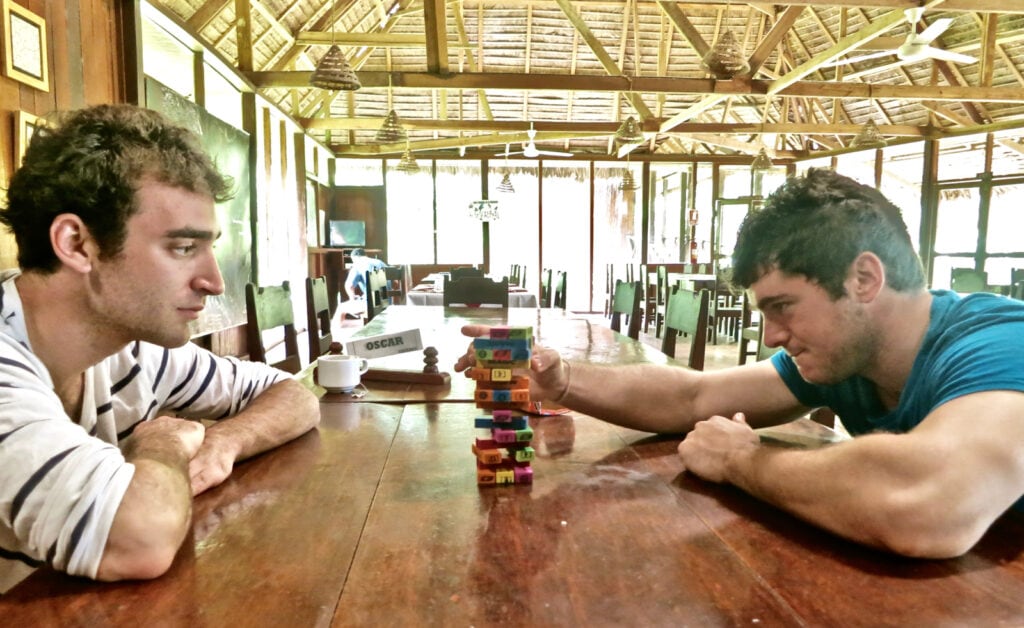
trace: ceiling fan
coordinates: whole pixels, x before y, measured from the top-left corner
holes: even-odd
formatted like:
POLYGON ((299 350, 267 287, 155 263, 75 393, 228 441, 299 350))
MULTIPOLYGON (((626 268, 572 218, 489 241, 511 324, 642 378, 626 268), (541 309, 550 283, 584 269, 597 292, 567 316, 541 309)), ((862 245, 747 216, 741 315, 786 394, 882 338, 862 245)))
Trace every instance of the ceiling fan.
POLYGON ((537 148, 535 143, 536 131, 531 123, 530 129, 527 132, 529 141, 523 145, 523 151, 508 152, 509 146, 507 143, 505 152, 495 155, 507 157, 513 155, 522 155, 528 158, 535 158, 542 155, 549 156, 570 157, 574 155, 569 152, 542 150, 537 148))
POLYGON ((822 67, 831 67, 860 62, 872 59, 895 55, 901 63, 912 63, 928 59, 936 59, 958 63, 974 63, 978 60, 968 55, 931 46, 930 44, 946 31, 953 22, 953 18, 938 18, 923 31, 919 33, 914 31, 914 26, 920 21, 924 8, 918 7, 905 10, 906 19, 911 24, 911 31, 907 36, 903 43, 894 49, 883 50, 824 64, 822 67))

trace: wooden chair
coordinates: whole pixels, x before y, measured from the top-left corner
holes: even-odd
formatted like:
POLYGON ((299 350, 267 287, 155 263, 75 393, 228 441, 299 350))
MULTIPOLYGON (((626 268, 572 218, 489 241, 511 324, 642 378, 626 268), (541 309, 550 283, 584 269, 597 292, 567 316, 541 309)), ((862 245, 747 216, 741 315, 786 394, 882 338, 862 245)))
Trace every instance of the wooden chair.
POLYGON ((661 351, 670 357, 675 357, 676 341, 679 333, 687 333, 691 338, 690 354, 687 362, 689 367, 698 370, 703 370, 704 366, 709 323, 708 319, 709 295, 707 289, 696 292, 677 288, 668 298, 665 321, 665 328, 662 340, 661 351))
MULTIPOLYGON (((246 284, 247 326, 247 338, 250 360, 267 362, 267 347, 264 342, 264 332, 282 328, 285 358, 270 365, 292 373, 297 373, 302 366, 298 350, 296 331, 294 325, 294 313, 289 282, 285 281, 281 286, 257 286, 251 283, 246 284)), ((281 343, 275 343, 271 348, 281 343)))
POLYGON ((443 296, 443 303, 445 307, 460 305, 470 307, 499 307, 505 309, 509 308, 508 279, 494 281, 484 277, 465 277, 461 279, 453 279, 445 284, 443 296))
POLYGON ((518 287, 526 288, 528 284, 527 269, 526 265, 519 265, 519 280, 518 287))
POLYGON ((543 308, 549 308, 552 304, 552 269, 543 269, 541 273, 541 289, 539 297, 539 306, 543 308))
POLYGON ((653 293, 651 293, 650 286, 647 285, 648 295, 644 320, 644 330, 646 334, 649 329, 649 325, 653 323, 655 330, 655 338, 661 338, 661 329, 667 304, 668 286, 668 274, 667 267, 663 265, 658 265, 656 272, 656 283, 654 287, 653 293))
POLYGON ((466 277, 484 277, 484 274, 482 270, 474 267, 463 267, 459 268, 454 268, 450 270, 450 279, 458 279, 466 277))
POLYGON ((611 311, 611 330, 621 333, 621 316, 626 316, 628 320, 628 328, 627 335, 635 340, 639 339, 641 316, 640 302, 642 289, 639 282, 630 283, 617 280, 614 289, 611 311))
POLYGON ((557 271, 553 290, 552 303, 552 307, 559 308, 563 310, 567 310, 567 272, 563 271, 557 271))
POLYGON ((376 270, 368 271, 366 275, 367 292, 365 296, 366 300, 366 309, 367 321, 371 320, 390 305, 390 299, 388 291, 388 280, 384 267, 376 270))
POLYGON ((956 292, 965 293, 980 292, 985 290, 987 285, 987 273, 983 271, 979 271, 969 268, 951 268, 951 278, 950 289, 956 292))
POLYGON ((313 362, 328 351, 333 340, 331 325, 331 316, 329 310, 329 300, 325 275, 314 278, 307 277, 305 282, 307 310, 307 332, 309 347, 309 362, 313 362))
POLYGON ((1024 300, 1024 278, 1014 283, 1011 288, 1010 296, 1015 299, 1020 300, 1024 300))
POLYGON ((613 299, 615 280, 615 274, 614 265, 609 263, 605 265, 605 292, 604 315, 609 317, 611 314, 611 307, 613 299))
POLYGON ((384 268, 385 275, 388 281, 388 295, 392 304, 404 304, 405 300, 405 296, 411 284, 410 270, 408 265, 399 265, 397 266, 388 266, 384 268))
POLYGON ((521 279, 521 270, 520 265, 516 264, 512 264, 509 271, 508 280, 510 285, 520 285, 521 279))
POLYGON ((753 320, 753 310, 748 298, 744 298, 741 308, 740 329, 740 333, 738 342, 739 348, 738 364, 742 365, 746 363, 748 357, 756 357, 761 340, 761 327, 760 323, 753 320), (754 343, 752 349, 750 343, 754 343))

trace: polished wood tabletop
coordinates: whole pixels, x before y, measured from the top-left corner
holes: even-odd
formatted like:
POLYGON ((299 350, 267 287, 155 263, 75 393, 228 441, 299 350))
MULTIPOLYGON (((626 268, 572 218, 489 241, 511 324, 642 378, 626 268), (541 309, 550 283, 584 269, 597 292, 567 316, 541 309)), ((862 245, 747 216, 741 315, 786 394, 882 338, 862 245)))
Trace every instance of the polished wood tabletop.
POLYGON ((905 559, 866 549, 809 526, 732 488, 706 483, 683 473, 674 449, 679 439, 630 431, 578 414, 531 418, 535 436, 534 485, 479 488, 469 444, 476 434, 472 404, 446 403, 407 404, 323 403, 323 426, 293 442, 240 465, 226 483, 196 498, 193 530, 168 574, 148 582, 96 583, 42 569, 0 599, 0 615, 9 626, 314 626, 525 625, 648 626, 677 625, 850 626, 1019 625, 1024 615, 1024 525, 1018 516, 1001 519, 973 551, 960 559, 939 561, 905 559))
MULTIPOLYGON (((352 341, 419 328, 424 347, 433 345, 438 351, 437 368, 452 375, 449 385, 426 385, 398 382, 365 380, 353 393, 328 393, 321 388, 316 388, 326 402, 366 402, 399 403, 426 401, 472 401, 476 382, 452 371, 453 364, 468 348, 470 339, 462 335, 461 330, 465 324, 507 325, 532 326, 539 343, 557 349, 567 358, 614 364, 648 363, 681 364, 653 348, 611 330, 608 323, 550 308, 537 309, 523 308, 496 309, 482 308, 445 308, 441 306, 414 306, 394 305, 387 308, 351 337, 352 341)), ((372 368, 423 371, 424 357, 420 350, 369 360, 372 368)), ((303 375, 309 384, 313 386, 312 369, 303 375)))
MULTIPOLYGON (((237 466, 229 480, 195 499, 193 528, 168 574, 148 582, 97 583, 41 569, 0 599, 0 617, 10 626, 487 626, 530 625, 553 626, 905 626, 1020 625, 1024 617, 1024 518, 1007 514, 970 553, 956 560, 910 560, 861 547, 804 523, 729 486, 710 484, 684 473, 675 452, 679 439, 623 429, 578 413, 530 417, 536 451, 533 485, 478 487, 470 443, 481 434, 472 424, 479 411, 464 402, 338 403, 322 400, 320 429, 237 466)), ((763 441, 778 446, 813 446, 840 436, 807 420, 762 432, 763 441)), ((642 360, 642 348, 618 349, 604 345, 597 325, 592 325, 593 354, 642 360)), ((538 315, 541 335, 576 324, 538 315)), ((582 338, 566 333, 567 344, 581 350, 582 338)))

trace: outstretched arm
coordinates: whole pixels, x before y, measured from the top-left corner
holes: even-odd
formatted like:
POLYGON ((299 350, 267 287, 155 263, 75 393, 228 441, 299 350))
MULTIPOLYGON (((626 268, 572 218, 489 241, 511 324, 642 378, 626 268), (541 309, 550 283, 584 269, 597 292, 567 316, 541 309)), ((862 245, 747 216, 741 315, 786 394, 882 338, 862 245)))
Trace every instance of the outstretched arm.
POLYGON ((971 394, 951 401, 934 410, 917 428, 905 434, 873 434, 811 452, 761 446, 741 418, 715 417, 698 425, 678 449, 686 469, 708 480, 730 482, 753 495, 835 533, 858 542, 909 556, 937 558, 955 557, 968 551, 1008 507, 1024 494, 1024 430, 1024 392, 996 391, 971 394))
POLYGON ((202 445, 189 464, 192 492, 198 494, 224 481, 230 474, 235 463, 285 443, 305 433, 318 425, 320 417, 318 398, 297 380, 290 379, 276 383, 266 390, 250 403, 243 411, 231 418, 219 421, 208 428, 202 445))
MULTIPOLYGON (((696 422, 716 414, 730 414, 743 410, 763 425, 774 424, 794 418, 806 410, 796 401, 771 364, 763 362, 721 371, 704 373, 677 366, 646 364, 615 366, 563 361, 556 350, 535 345, 530 370, 532 399, 554 401, 572 409, 630 428, 659 433, 680 433, 690 430, 696 422)), ((455 371, 464 371, 475 364, 474 353, 470 349, 455 365, 455 371)), ((489 332, 487 326, 467 325, 462 330, 466 336, 479 337, 489 332)))

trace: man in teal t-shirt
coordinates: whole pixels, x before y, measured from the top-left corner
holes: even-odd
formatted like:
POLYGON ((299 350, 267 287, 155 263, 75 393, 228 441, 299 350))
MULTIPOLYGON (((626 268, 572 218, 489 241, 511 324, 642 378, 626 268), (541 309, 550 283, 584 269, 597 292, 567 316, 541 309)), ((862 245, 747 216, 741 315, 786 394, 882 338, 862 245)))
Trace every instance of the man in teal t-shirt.
MULTIPOLYGON (((564 361, 555 351, 536 345, 531 359, 531 398, 550 401, 634 429, 665 433, 689 432, 678 448, 684 469, 710 481, 727 482, 816 525, 860 543, 915 557, 956 557, 973 547, 995 520, 1024 496, 1024 303, 986 293, 965 297, 926 288, 923 270, 898 209, 878 191, 828 170, 810 169, 804 176, 791 178, 768 198, 764 208, 750 213, 739 230, 733 260, 733 283, 747 290, 761 311, 765 345, 786 349, 769 360, 707 373, 663 365, 612 367, 564 361), (753 429, 791 420, 818 406, 830 406, 855 438, 813 451, 763 446, 753 429)), ((456 371, 472 365, 469 353, 456 363, 456 371)), ((463 332, 474 337, 485 329, 469 325, 463 332)))

